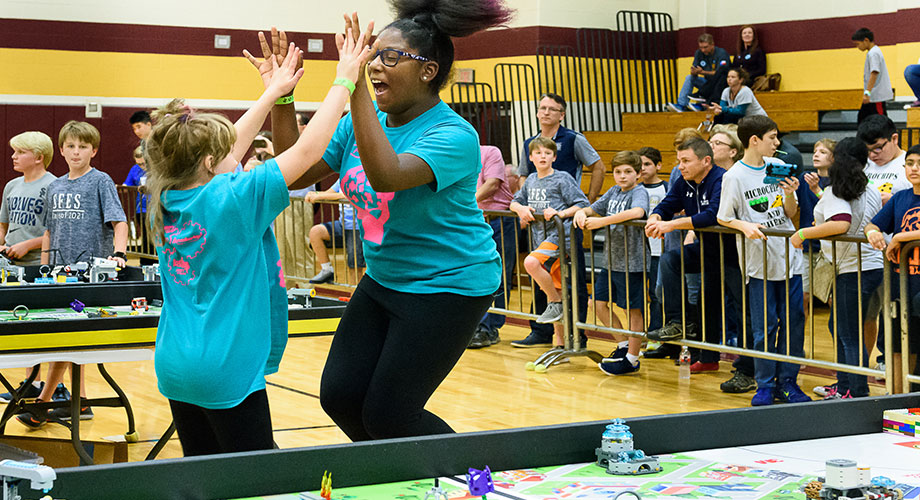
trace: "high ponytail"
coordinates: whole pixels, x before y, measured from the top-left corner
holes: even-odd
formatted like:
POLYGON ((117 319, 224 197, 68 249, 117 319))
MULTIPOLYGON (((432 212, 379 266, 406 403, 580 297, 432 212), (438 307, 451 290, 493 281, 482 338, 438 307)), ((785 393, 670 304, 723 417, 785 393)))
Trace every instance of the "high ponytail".
POLYGON ((196 112, 181 99, 175 99, 153 113, 155 123, 146 142, 147 167, 148 213, 149 221, 157 246, 165 240, 164 223, 166 212, 161 197, 166 190, 187 188, 199 178, 201 164, 209 154, 219 161, 229 155, 236 138, 236 132, 232 123, 224 115, 196 112))
POLYGON ((430 83, 431 90, 436 93, 447 83, 454 60, 454 48, 450 37, 464 37, 488 28, 506 25, 512 19, 513 11, 505 6, 502 0, 389 0, 397 19, 387 27, 399 30, 410 46, 417 50, 421 56, 438 63, 439 68, 437 74, 430 83))

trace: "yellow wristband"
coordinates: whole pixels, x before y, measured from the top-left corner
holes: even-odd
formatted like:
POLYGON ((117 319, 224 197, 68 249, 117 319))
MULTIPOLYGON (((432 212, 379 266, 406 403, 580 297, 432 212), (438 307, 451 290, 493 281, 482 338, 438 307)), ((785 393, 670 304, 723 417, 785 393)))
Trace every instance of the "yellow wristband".
POLYGON ((804 236, 803 229, 799 229, 797 234, 800 238, 800 239, 804 240, 808 239, 804 236))
POLYGON ((349 95, 353 94, 355 87, 355 83, 348 79, 340 77, 335 79, 332 84, 333 86, 337 85, 341 85, 345 87, 349 90, 349 95))
POLYGON ((871 229, 865 233, 866 237, 867 237, 874 232, 879 232, 879 230, 873 229, 871 229))
POLYGON ((283 105, 290 104, 294 103, 294 99, 293 95, 288 95, 290 96, 285 96, 278 99, 275 103, 277 105, 283 105))

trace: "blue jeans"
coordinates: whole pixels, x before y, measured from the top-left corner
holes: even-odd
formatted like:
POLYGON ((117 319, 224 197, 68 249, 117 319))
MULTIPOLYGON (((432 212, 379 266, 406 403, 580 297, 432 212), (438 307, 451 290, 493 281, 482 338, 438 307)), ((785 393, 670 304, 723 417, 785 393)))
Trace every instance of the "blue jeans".
MULTIPOLYGON (((751 323, 754 341, 754 349, 763 351, 766 340, 767 352, 804 357, 804 316, 802 278, 800 274, 789 277, 789 291, 787 295, 785 281, 766 281, 749 277, 748 289, 751 323), (789 324, 786 326, 787 298, 789 305, 789 324), (764 300, 764 286, 766 282, 766 304, 764 300), (767 332, 764 330, 766 312, 767 332), (787 330, 789 349, 787 354, 787 330)), ((789 381, 795 382, 799 371, 799 364, 782 362, 759 358, 754 358, 755 376, 758 389, 771 388, 789 381)))
MULTIPOLYGON (((863 347, 863 357, 859 356, 862 342, 859 337, 859 329, 861 325, 859 318, 859 291, 856 271, 837 275, 836 282, 837 296, 836 301, 837 323, 836 333, 837 339, 837 362, 855 366, 868 366, 868 354, 863 347)), ((869 396, 869 390, 866 376, 837 371, 837 389, 842 395, 849 391, 853 397, 869 396)), ((881 269, 862 271, 862 306, 863 322, 867 312, 869 300, 882 283, 883 272, 881 269)), ((829 319, 829 330, 834 331, 833 313, 829 319)))
MULTIPOLYGON (((502 284, 494 296, 494 308, 506 309, 506 302, 505 291, 510 292, 513 282, 514 271, 518 256, 517 247, 519 232, 518 219, 514 217, 492 217, 489 222, 493 230, 493 239, 500 254, 503 267, 502 284)), ((504 315, 487 312, 480 322, 480 326, 492 330, 499 330, 504 324, 506 319, 504 315)))
POLYGON ((904 75, 905 79, 912 90, 917 100, 920 100, 920 64, 912 64, 914 65, 909 65, 905 68, 904 75))
POLYGON ((707 80, 704 78, 699 76, 687 75, 678 96, 677 103, 678 107, 685 108, 689 103, 689 95, 693 92, 694 87, 699 88, 706 84, 707 80))
MULTIPOLYGON (((701 306, 693 307, 689 291, 687 292, 686 317, 687 323, 694 323, 702 329, 704 316, 705 326, 704 339, 707 343, 720 344, 722 340, 722 314, 726 301, 722 296, 722 280, 724 274, 725 295, 734 299, 740 303, 742 280, 739 268, 735 266, 726 266, 721 262, 718 248, 707 244, 705 254, 701 254, 701 246, 698 241, 684 247, 684 274, 699 273, 704 267, 705 281, 701 283, 703 289, 696 294, 705 296, 705 311, 701 311, 701 306)), ((681 291, 679 286, 670 286, 669 283, 680 284, 680 249, 663 252, 660 264, 662 274, 665 314, 668 322, 681 322, 681 291)), ((693 353, 703 363, 719 362, 720 352, 707 350, 699 351, 693 349, 693 353)), ((732 311, 726 308, 725 315, 727 320, 736 321, 730 317, 732 311)), ((695 274, 698 284, 702 274, 695 274)))
POLYGON ((649 300, 649 307, 648 330, 651 331, 661 328, 662 324, 662 310, 659 292, 659 263, 660 257, 652 256, 649 262, 649 267, 647 275, 648 280, 649 300))

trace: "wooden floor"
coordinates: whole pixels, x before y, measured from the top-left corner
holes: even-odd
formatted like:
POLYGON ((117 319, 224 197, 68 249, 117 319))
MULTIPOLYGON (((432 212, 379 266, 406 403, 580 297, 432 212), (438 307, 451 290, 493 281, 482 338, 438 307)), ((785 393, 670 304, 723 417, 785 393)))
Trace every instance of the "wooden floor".
MULTIPOLYGON (((509 341, 525 337, 527 329, 507 324, 501 331, 502 342, 489 348, 466 351, 460 362, 429 402, 428 408, 446 420, 459 432, 466 432, 638 416, 744 407, 749 405, 752 393, 736 395, 721 393, 718 385, 732 376, 730 363, 722 362, 720 372, 694 375, 689 382, 679 381, 677 367, 669 360, 642 360, 640 372, 618 377, 605 376, 588 358, 577 358, 569 364, 552 367, 546 375, 527 371, 523 367, 543 351, 536 349, 517 349, 510 346, 509 341)), ((290 339, 279 373, 269 377, 269 395, 276 441, 281 448, 299 447, 347 442, 346 438, 323 412, 318 399, 320 375, 332 336, 290 339)), ((134 407, 141 443, 129 445, 129 460, 142 460, 169 423, 170 415, 166 400, 157 392, 153 361, 138 363, 117 363, 106 366, 127 393, 134 407)), ((100 439, 123 433, 126 427, 123 409, 95 408, 96 419, 82 422, 84 439, 100 439)), ((67 438, 70 432, 58 424, 49 424, 38 430, 30 430, 17 422, 7 424, 7 434, 67 438)), ((93 366, 89 371, 87 382, 91 397, 105 396, 110 392, 93 366)), ((829 383, 831 378, 815 375, 801 375, 799 381, 807 393, 814 386, 829 383)), ((615 347, 611 342, 591 339, 588 347, 606 355, 615 347)), ((161 454, 160 458, 180 457, 181 450, 175 437, 161 454)), ((4 370, 3 374, 11 381, 21 380, 23 370, 4 370)), ((884 387, 876 385, 871 388, 873 394, 884 394, 884 387)))

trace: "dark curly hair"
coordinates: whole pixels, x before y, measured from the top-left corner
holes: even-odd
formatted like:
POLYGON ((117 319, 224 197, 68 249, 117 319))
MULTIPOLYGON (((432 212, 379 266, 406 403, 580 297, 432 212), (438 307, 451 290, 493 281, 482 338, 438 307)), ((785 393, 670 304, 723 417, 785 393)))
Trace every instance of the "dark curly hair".
POLYGON ((853 136, 839 141, 833 151, 834 161, 828 172, 830 184, 833 188, 833 192, 835 196, 849 202, 859 198, 866 191, 868 180, 863 170, 868 158, 868 149, 863 141, 853 136))
POLYGON ((432 92, 436 93, 447 84, 454 58, 454 47, 450 37, 464 37, 485 29, 507 24, 513 16, 513 11, 505 6, 502 0, 389 0, 397 19, 384 29, 393 28, 399 30, 410 46, 417 50, 419 54, 438 64, 438 72, 429 85, 432 92))

